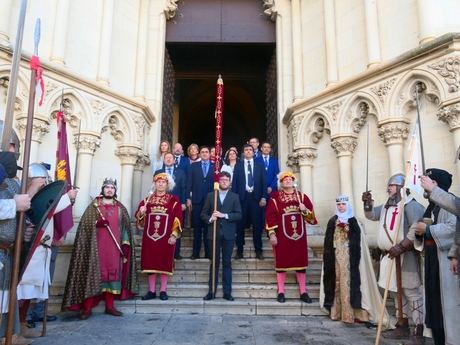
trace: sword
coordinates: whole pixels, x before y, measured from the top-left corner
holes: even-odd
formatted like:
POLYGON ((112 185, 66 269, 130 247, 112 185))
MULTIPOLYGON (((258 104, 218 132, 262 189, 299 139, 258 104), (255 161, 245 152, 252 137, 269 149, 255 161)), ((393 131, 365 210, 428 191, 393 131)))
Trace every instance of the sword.
POLYGON ((415 100, 416 104, 417 122, 420 140, 421 159, 422 169, 422 173, 425 174, 425 159, 424 152, 423 139, 421 125, 420 107, 419 100, 419 92, 421 91, 423 92, 426 88, 426 87, 422 82, 418 82, 415 86, 415 100))
MULTIPOLYGON (((128 261, 121 248, 120 245, 116 239, 110 227, 110 225, 106 224, 105 226, 113 241, 121 255, 123 260, 123 263, 126 263, 128 261)), ((94 202, 93 205, 96 209, 102 219, 102 220, 107 221, 107 220, 102 213, 98 206, 97 202, 94 202)))
POLYGON ((74 189, 78 189, 77 185, 76 185, 78 169, 79 158, 79 154, 81 143, 80 144, 81 126, 81 120, 80 118, 79 123, 77 138, 76 153, 75 165, 73 182, 74 186, 73 187, 74 189))
MULTIPOLYGON (((370 130, 369 121, 367 124, 367 138, 366 157, 366 193, 370 193, 371 192, 369 189, 369 156, 370 136, 370 130)), ((372 211, 372 204, 365 203, 364 206, 364 210, 368 212, 372 211)))

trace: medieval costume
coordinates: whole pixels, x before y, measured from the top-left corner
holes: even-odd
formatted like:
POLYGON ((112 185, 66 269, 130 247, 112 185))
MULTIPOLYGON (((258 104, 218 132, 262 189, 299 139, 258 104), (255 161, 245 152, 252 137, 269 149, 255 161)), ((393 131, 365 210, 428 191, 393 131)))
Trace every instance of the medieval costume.
POLYGON ((295 179, 294 173, 284 172, 279 174, 279 183, 281 188, 277 191, 273 192, 267 206, 266 213, 266 229, 271 241, 275 259, 275 269, 277 273, 278 293, 277 300, 282 304, 285 300, 285 279, 287 271, 296 271, 296 276, 302 301, 311 303, 311 300, 306 291, 306 269, 308 265, 307 224, 317 224, 313 209, 313 205, 308 197, 295 189, 293 183, 295 179))
MULTIPOLYGON (((387 277, 389 273, 393 258, 387 254, 395 245, 400 244, 407 235, 410 226, 419 220, 423 215, 423 206, 412 198, 407 198, 404 203, 401 196, 401 190, 404 185, 404 175, 400 174, 391 176, 388 182, 388 191, 389 197, 385 205, 373 207, 372 195, 368 192, 364 192, 363 197, 365 214, 366 218, 370 220, 379 221, 379 227, 377 240, 379 249, 383 252, 380 263, 380 271, 378 283, 380 287, 385 288, 387 277), (396 239, 398 224, 401 230, 396 239), (401 217, 400 210, 404 209, 404 217, 401 217)), ((414 250, 409 250, 400 256, 401 257, 402 297, 403 304, 402 309, 402 321, 398 321, 396 325, 396 329, 385 333, 383 337, 397 339, 408 338, 410 334, 408 319, 410 314, 418 332, 423 331, 423 296, 421 286, 420 265, 418 256, 414 250)), ((389 288, 390 292, 397 292, 397 283, 396 274, 397 268, 392 270, 389 288)), ((398 310, 401 310, 401 306, 398 306, 398 310)))
MULTIPOLYGON (((327 309, 332 320, 340 320, 346 323, 352 323, 356 320, 363 322, 378 321, 382 300, 377 284, 365 235, 353 213, 352 207, 347 196, 339 196, 336 200, 336 213, 328 222, 324 240, 323 271, 320 290, 320 304, 327 309)), ((388 315, 385 311, 385 321, 389 320, 388 315)))
POLYGON ((156 274, 160 274, 161 285, 160 290, 160 299, 164 300, 168 299, 167 292, 167 277, 173 275, 174 267, 174 263, 175 243, 181 232, 182 214, 181 204, 178 198, 172 194, 166 193, 166 189, 170 190, 174 188, 174 182, 169 174, 165 173, 161 173, 154 176, 154 192, 140 202, 136 214, 137 224, 138 228, 143 228, 142 246, 141 253, 141 272, 149 274, 149 290, 145 296, 143 296, 143 300, 152 299, 156 297, 155 286, 156 278, 156 274))
POLYGON ((128 211, 116 198, 116 180, 105 179, 103 184, 101 193, 87 208, 81 218, 75 239, 63 300, 62 309, 81 311, 80 319, 87 319, 91 314, 92 308, 98 304, 101 299, 105 299, 106 307, 105 313, 117 316, 123 315, 114 306, 114 298, 127 299, 134 296, 137 285, 133 239, 130 227, 130 221, 128 211))
MULTIPOLYGON (((426 312, 425 325, 431 329, 435 345, 445 344, 450 345, 458 344, 460 337, 460 329, 458 325, 460 321, 460 293, 455 276, 449 270, 449 264, 448 253, 454 242, 454 236, 456 228, 456 216, 440 207, 431 201, 424 215, 424 222, 419 222, 412 227, 408 237, 414 241, 415 248, 424 250, 425 256, 425 290, 426 312)), ((438 187, 447 192, 452 182, 452 175, 442 169, 427 169, 427 175, 437 183, 438 187)))
MULTIPOLYGON (((17 227, 16 212, 13 212, 11 217, 0 219, 0 314, 0 338, 5 337, 7 324, 7 320, 9 293, 13 257, 12 257, 17 227)), ((0 200, 9 200, 14 199, 14 196, 19 193, 19 186, 15 179, 17 171, 17 167, 15 154, 11 152, 0 152, 0 162, 5 168, 7 175, 0 187, 0 200)), ((19 328, 19 321, 18 314, 16 311, 14 328, 15 334, 19 328)))

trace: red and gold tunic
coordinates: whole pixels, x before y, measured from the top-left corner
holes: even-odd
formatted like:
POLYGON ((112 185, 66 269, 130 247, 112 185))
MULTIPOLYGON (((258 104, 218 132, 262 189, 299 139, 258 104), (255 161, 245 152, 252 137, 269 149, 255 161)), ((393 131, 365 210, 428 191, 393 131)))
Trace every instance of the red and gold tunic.
POLYGON ((141 269, 143 273, 158 273, 172 275, 174 268, 174 257, 175 245, 169 245, 168 240, 172 233, 176 238, 180 237, 182 218, 182 211, 180 202, 178 198, 170 194, 159 196, 155 193, 140 202, 136 213, 137 225, 139 228, 143 228, 143 234, 141 252, 141 269), (146 210, 145 214, 141 214, 139 211, 145 204, 146 210))
POLYGON ((317 222, 313 210, 313 206, 309 198, 302 192, 288 193, 282 190, 273 192, 267 206, 266 213, 266 230, 268 234, 275 233, 278 241, 277 245, 273 246, 273 250, 275 259, 275 271, 281 271, 304 270, 308 265, 307 231, 306 224, 316 224, 317 222), (309 209, 304 213, 299 210, 299 199, 309 209))

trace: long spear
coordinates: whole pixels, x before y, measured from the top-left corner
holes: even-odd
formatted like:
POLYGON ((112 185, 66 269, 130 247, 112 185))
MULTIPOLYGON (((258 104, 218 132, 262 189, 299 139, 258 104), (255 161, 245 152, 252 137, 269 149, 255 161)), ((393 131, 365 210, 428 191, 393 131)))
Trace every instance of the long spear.
POLYGON ((13 50, 12 65, 9 78, 9 84, 7 92, 7 100, 4 119, 3 131, 1 134, 1 151, 7 151, 9 147, 9 140, 12 129, 15 99, 16 99, 17 86, 19 65, 21 56, 22 45, 24 26, 27 4, 27 0, 22 0, 21 2, 18 23, 15 45, 13 50))
MULTIPOLYGON (((217 81, 216 92, 216 108, 215 112, 216 126, 215 153, 214 174, 214 211, 217 211, 217 202, 219 187, 220 159, 222 151, 222 136, 223 114, 223 106, 224 86, 223 81, 220 74, 217 81)), ((212 249, 212 296, 215 297, 216 289, 216 285, 215 281, 216 277, 216 240, 217 224, 217 220, 213 222, 212 249)))
POLYGON ((421 158, 422 169, 422 173, 425 174, 425 167, 426 169, 424 152, 423 139, 421 125, 420 107, 419 100, 419 93, 420 91, 424 91, 425 87, 423 83, 422 82, 418 82, 415 86, 415 100, 416 104, 417 122, 419 134, 421 158))
MULTIPOLYGON (((34 41, 34 54, 30 62, 31 72, 27 120, 24 147, 24 156, 23 165, 24 169, 22 174, 21 185, 21 194, 27 194, 28 169, 30 158, 30 152, 33 124, 35 99, 37 79, 36 81, 37 74, 41 74, 41 68, 39 64, 38 53, 38 47, 40 39, 40 19, 37 19, 35 24, 34 41)), ((5 345, 11 345, 13 332, 14 320, 17 298, 17 290, 20 258, 25 220, 25 212, 20 212, 19 216, 14 248, 14 253, 13 264, 9 294, 8 314, 7 323, 7 328, 5 340, 5 345)))

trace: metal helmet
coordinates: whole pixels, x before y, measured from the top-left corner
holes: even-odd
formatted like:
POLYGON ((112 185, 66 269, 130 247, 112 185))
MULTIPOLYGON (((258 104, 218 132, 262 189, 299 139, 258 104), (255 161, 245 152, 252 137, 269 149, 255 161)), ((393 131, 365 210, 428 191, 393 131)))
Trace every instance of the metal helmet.
POLYGON ((43 164, 39 163, 33 163, 29 165, 29 178, 43 178, 47 179, 47 182, 51 182, 51 179, 48 173, 47 169, 43 164))
POLYGON ((398 174, 392 175, 389 179, 387 185, 393 185, 404 186, 405 182, 405 177, 403 174, 399 173, 398 174))

